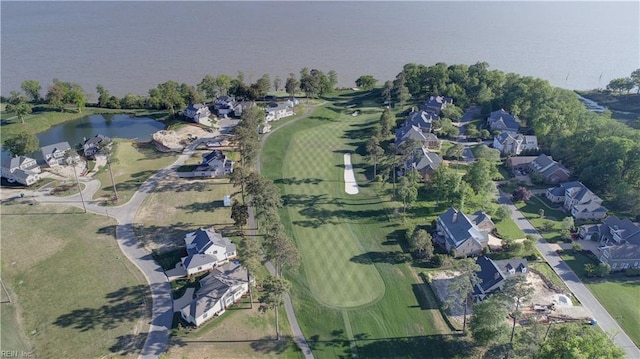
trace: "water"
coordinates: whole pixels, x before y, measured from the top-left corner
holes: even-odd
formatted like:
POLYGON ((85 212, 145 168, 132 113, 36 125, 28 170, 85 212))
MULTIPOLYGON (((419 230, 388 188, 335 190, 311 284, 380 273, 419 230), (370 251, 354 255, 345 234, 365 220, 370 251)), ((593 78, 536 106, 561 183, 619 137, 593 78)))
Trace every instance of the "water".
POLYGON ((196 84, 206 75, 245 73, 246 82, 254 82, 265 73, 285 79, 290 72, 297 74, 302 67, 317 68, 324 71, 336 70, 340 86, 351 87, 360 75, 371 74, 382 82, 394 78, 406 63, 413 62, 428 65, 438 62, 471 64, 485 60, 495 69, 548 79, 553 85, 571 89, 587 89, 603 87, 613 78, 627 76, 640 65, 640 45, 639 2, 339 2, 11 2, 1 1, 1 94, 6 95, 26 79, 39 80, 44 88, 55 78, 80 83, 95 101, 95 85, 102 84, 114 95, 121 96, 128 92, 144 95, 150 89, 167 80, 196 84))
POLYGON ((92 115, 55 126, 47 131, 37 135, 40 147, 60 142, 67 141, 73 147, 82 141, 84 137, 88 138, 100 134, 104 135, 110 138, 117 138, 138 139, 138 141, 150 141, 152 133, 164 129, 164 124, 151 118, 141 117, 134 117, 123 114, 112 115, 107 113, 103 115, 92 115))

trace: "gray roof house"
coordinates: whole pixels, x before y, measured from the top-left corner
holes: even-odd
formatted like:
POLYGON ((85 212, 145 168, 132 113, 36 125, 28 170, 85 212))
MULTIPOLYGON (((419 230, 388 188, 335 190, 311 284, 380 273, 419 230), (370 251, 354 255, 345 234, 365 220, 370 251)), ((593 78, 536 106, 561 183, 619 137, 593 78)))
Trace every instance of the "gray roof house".
POLYGON ((46 163, 50 166, 57 166, 65 163, 65 159, 64 158, 67 151, 71 151, 71 147, 67 141, 50 145, 42 147, 41 150, 44 159, 46 163))
POLYGON ((186 250, 188 255, 180 260, 182 265, 189 276, 197 273, 211 270, 237 256, 236 247, 229 239, 210 229, 199 229, 194 232, 188 233, 185 237, 186 250))
POLYGON ((514 116, 503 109, 501 109, 490 113, 487 119, 487 124, 491 131, 507 131, 518 132, 520 125, 514 116))
POLYGON ((526 150, 538 150, 537 136, 527 136, 509 131, 502 131, 499 135, 494 137, 493 147, 501 151, 504 156, 509 154, 518 155, 526 150))
POLYGON ((529 172, 541 175, 543 178, 545 183, 550 184, 555 184, 567 181, 570 176, 570 171, 554 160, 552 157, 545 154, 541 154, 528 164, 529 172))
POLYGON ((424 103, 419 106, 420 110, 432 112, 436 114, 439 114, 441 110, 445 108, 447 104, 453 104, 453 99, 448 97, 442 96, 430 96, 424 103))
POLYGON ((84 138, 82 145, 85 158, 93 158, 100 150, 103 147, 111 142, 110 138, 101 134, 96 134, 94 137, 84 138))
POLYGON ((439 168, 443 161, 441 157, 437 154, 429 151, 426 148, 422 147, 415 152, 412 160, 408 164, 408 168, 417 170, 422 176, 423 180, 427 180, 436 169, 439 168))
POLYGON ((522 275, 526 276, 528 272, 527 259, 517 259, 517 258, 505 260, 494 261, 485 256, 479 256, 476 261, 480 268, 480 271, 476 273, 480 282, 474 286, 473 296, 478 302, 486 299, 488 295, 500 291, 504 285, 506 279, 518 275, 522 275))
POLYGON ((200 122, 204 120, 208 121, 212 114, 209 108, 209 106, 203 103, 197 104, 190 103, 183 111, 182 114, 189 119, 197 123, 202 123, 200 122))
POLYGON ((272 103, 268 105, 265 109, 265 121, 267 122, 276 121, 282 118, 292 116, 295 114, 293 110, 293 106, 291 106, 292 102, 289 101, 284 103, 272 103))
POLYGON ((582 238, 592 240, 598 240, 603 247, 599 258, 601 262, 609 264, 613 270, 623 270, 629 268, 640 268, 640 225, 637 225, 627 218, 621 219, 615 216, 609 216, 602 223, 595 225, 585 225, 580 227, 579 233, 582 238))
POLYGON ((204 155, 203 156, 202 164, 195 168, 193 172, 195 177, 218 177, 229 174, 233 172, 234 162, 228 159, 226 155, 220 150, 214 150, 204 155))
POLYGON ((439 120, 439 116, 433 112, 421 111, 412 111, 407 117, 403 124, 405 126, 416 126, 422 129, 423 132, 431 132, 432 126, 433 121, 439 120))
POLYGON ((42 172, 35 159, 25 156, 12 157, 10 153, 2 151, 1 158, 1 167, 0 165, 1 176, 11 183, 17 182, 23 185, 29 186, 35 183, 41 179, 40 174, 42 172))
POLYGON ((470 256, 480 254, 483 248, 488 245, 489 234, 495 226, 490 217, 485 213, 480 211, 468 216, 452 207, 448 211, 437 218, 437 225, 436 242, 448 251, 455 250, 456 256, 470 256))
POLYGON ((406 125, 399 128, 395 131, 395 135, 396 139, 395 142, 396 146, 399 146, 406 141, 410 139, 413 139, 417 141, 427 148, 435 149, 439 149, 441 145, 441 141, 437 137, 437 136, 424 130, 420 127, 415 125, 406 125))
POLYGON ((229 262, 217 268, 211 273, 199 281, 200 287, 194 294, 194 299, 180 310, 181 316, 184 320, 196 326, 196 327, 211 319, 224 313, 228 307, 240 300, 242 296, 248 292, 249 286, 247 279, 247 271, 236 262, 229 262))
POLYGON ((565 183, 557 187, 547 189, 546 196, 549 200, 555 203, 563 202, 563 207, 568 211, 570 211, 571 215, 577 219, 601 219, 606 217, 607 209, 602 206, 602 200, 579 181, 574 181, 565 183))
POLYGON ((599 259, 601 262, 609 264, 611 268, 611 270, 616 271, 624 270, 630 268, 640 268, 640 245, 636 244, 623 244, 621 245, 606 247, 602 249, 602 253, 599 259))

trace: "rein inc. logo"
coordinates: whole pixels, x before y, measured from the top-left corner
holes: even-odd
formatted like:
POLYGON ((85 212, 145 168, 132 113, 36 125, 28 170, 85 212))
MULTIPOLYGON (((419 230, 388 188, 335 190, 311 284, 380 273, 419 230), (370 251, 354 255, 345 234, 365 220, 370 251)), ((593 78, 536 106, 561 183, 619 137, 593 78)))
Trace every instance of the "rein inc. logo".
POLYGON ((0 358, 32 358, 34 357, 32 352, 28 351, 7 350, 4 350, 0 351, 0 358))

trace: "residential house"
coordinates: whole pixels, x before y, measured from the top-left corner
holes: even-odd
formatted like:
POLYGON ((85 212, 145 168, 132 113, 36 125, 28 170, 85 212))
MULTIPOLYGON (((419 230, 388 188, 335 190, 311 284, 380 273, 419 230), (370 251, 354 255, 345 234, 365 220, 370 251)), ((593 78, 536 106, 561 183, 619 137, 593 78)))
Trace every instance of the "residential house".
POLYGON ((10 153, 2 152, 0 171, 1 171, 1 176, 5 178, 8 182, 13 183, 17 182, 23 185, 29 186, 37 182, 41 179, 40 174, 42 172, 35 159, 25 156, 12 157, 10 153))
POLYGON ((94 159, 96 154, 101 150, 101 148, 111 143, 111 139, 101 134, 98 134, 93 137, 87 139, 85 136, 82 143, 83 151, 85 158, 90 159, 94 159))
POLYGON ((599 241, 602 249, 599 258, 601 262, 609 264, 612 270, 624 270, 628 268, 640 268, 640 225, 633 223, 629 218, 621 219, 615 216, 607 217, 601 224, 584 225, 579 228, 579 234, 581 238, 589 240, 599 241))
POLYGON ((41 150, 44 159, 47 164, 52 167, 58 166, 66 163, 65 157, 68 151, 71 151, 71 147, 67 141, 58 143, 42 147, 41 150))
POLYGON ((554 161, 552 157, 545 154, 542 154, 529 164, 529 172, 541 175, 545 184, 555 184, 567 181, 570 176, 570 171, 556 161, 554 161))
POLYGON ((265 134, 271 131, 272 128, 270 124, 266 123, 267 124, 261 125, 258 128, 258 133, 261 134, 265 134))
POLYGON ((425 147, 432 149, 439 149, 441 145, 441 141, 437 137, 435 134, 423 131, 420 127, 413 125, 410 125, 401 127, 396 130, 396 146, 399 146, 403 143, 410 139, 414 140, 421 144, 425 147))
POLYGON ((515 171, 525 172, 529 172, 529 164, 535 160, 538 156, 514 156, 506 159, 505 163, 506 167, 511 169, 515 171))
POLYGON ((180 260, 182 265, 186 271, 188 276, 198 273, 211 270, 229 261, 237 256, 236 247, 229 239, 216 232, 211 229, 199 229, 194 232, 188 233, 185 237, 186 250, 188 255, 180 260))
POLYGON ((520 125, 514 116, 503 109, 499 109, 501 110, 491 112, 487 119, 487 124, 491 131, 505 131, 518 132, 520 125))
POLYGON ((451 207, 448 211, 438 217, 437 224, 436 242, 448 251, 455 250, 456 257, 477 255, 481 253, 482 249, 488 245, 489 237, 489 233, 493 230, 495 226, 491 219, 486 213, 479 211, 469 216, 465 215, 463 212, 451 207))
POLYGON ((517 155, 526 150, 538 150, 537 136, 527 136, 509 131, 504 131, 494 137, 493 147, 499 150, 504 155, 517 155))
POLYGON ((419 109, 423 111, 432 112, 438 115, 441 111, 443 109, 449 104, 453 104, 453 99, 448 97, 440 96, 430 96, 424 103, 419 106, 419 109))
POLYGON ((611 268, 611 270, 616 271, 624 270, 630 268, 640 268, 640 244, 622 244, 622 245, 606 247, 602 249, 602 253, 599 259, 601 262, 609 264, 611 268))
POLYGON ((182 319, 198 327, 207 321, 217 316, 221 315, 232 305, 240 300, 249 290, 249 283, 247 280, 247 271, 237 263, 233 262, 229 262, 219 267, 199 281, 199 287, 195 293, 194 299, 180 310, 182 319))
POLYGON ((229 96, 225 95, 219 97, 215 100, 213 105, 214 109, 219 117, 227 118, 234 110, 236 102, 234 97, 229 96))
POLYGON ((412 111, 407 117, 403 124, 403 127, 410 126, 415 126, 421 129, 425 133, 431 132, 433 122, 439 120, 439 116, 433 112, 421 111, 412 111))
POLYGON ((196 123, 209 122, 212 115, 208 105, 204 104, 196 104, 190 103, 187 108, 183 110, 183 115, 196 123))
POLYGON ((579 181, 575 181, 562 184, 555 188, 549 188, 546 193, 547 198, 554 203, 558 203, 562 202, 565 210, 569 211, 574 218, 579 219, 601 219, 606 217, 607 209, 602 206, 602 200, 579 181))
POLYGON ((411 159, 406 167, 410 170, 415 170, 419 172, 423 180, 427 180, 433 173, 437 168, 439 168, 443 161, 441 157, 437 154, 429 151, 424 147, 422 147, 416 151, 412 160, 411 159))
POLYGON ((199 177, 218 177, 232 173, 233 171, 234 162, 228 159, 226 155, 220 150, 214 150, 202 156, 203 158, 202 163, 194 169, 194 176, 199 177))
POLYGON ((234 116, 240 118, 245 110, 246 110, 254 106, 254 102, 252 101, 240 101, 238 102, 233 104, 233 112, 234 116))
POLYGON ((474 286, 473 295, 476 301, 482 301, 490 295, 499 291, 503 288, 506 280, 511 277, 521 275, 526 276, 528 272, 527 259, 516 259, 500 260, 494 261, 485 256, 479 256, 476 261, 480 268, 480 272, 476 272, 479 282, 474 286))
POLYGON ((293 108, 286 103, 270 103, 265 110, 265 121, 267 122, 276 121, 282 118, 287 117, 294 115, 293 108))

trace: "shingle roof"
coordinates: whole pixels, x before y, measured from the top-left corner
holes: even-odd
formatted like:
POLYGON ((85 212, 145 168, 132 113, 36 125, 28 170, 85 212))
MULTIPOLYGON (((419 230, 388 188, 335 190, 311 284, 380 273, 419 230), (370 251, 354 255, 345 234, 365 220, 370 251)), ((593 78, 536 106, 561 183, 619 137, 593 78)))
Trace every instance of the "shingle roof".
POLYGON ((417 155, 414 159, 413 163, 413 167, 419 171, 424 169, 431 170, 435 170, 440 166, 442 162, 442 158, 435 153, 429 151, 421 147, 421 150, 417 151, 417 155))
POLYGON ((498 268, 492 260, 485 256, 481 256, 477 258, 476 262, 480 267, 480 271, 475 273, 480 281, 474 288, 474 294, 478 295, 483 293, 487 291, 494 286, 500 282, 505 278, 498 268))
POLYGON ((611 237, 610 231, 612 230, 617 231, 619 235, 623 241, 627 241, 632 244, 640 245, 640 227, 636 226, 632 221, 627 218, 621 219, 615 216, 611 216, 604 220, 600 228, 603 233, 600 233, 608 237, 611 237))
POLYGON ((494 128, 495 124, 501 123, 507 128, 516 131, 519 129, 520 125, 514 116, 503 109, 496 111, 492 112, 488 118, 488 122, 491 128, 494 128))
POLYGON ((395 142, 397 146, 412 138, 422 143, 426 139, 423 133, 419 127, 411 125, 401 127, 396 130, 396 140, 395 142))
POLYGON ((635 259, 640 261, 640 245, 634 244, 622 244, 624 245, 614 246, 609 249, 609 254, 610 252, 609 259, 612 260, 633 260, 635 259))
POLYGON ((466 239, 470 237, 469 230, 473 228, 473 225, 471 221, 463 212, 459 211, 452 207, 439 217, 439 218, 447 229, 453 238, 446 237, 452 246, 457 247, 461 244, 462 240, 466 239))
POLYGON ((40 149, 42 153, 45 158, 49 155, 50 155, 55 152, 64 152, 71 149, 71 147, 68 142, 64 141, 65 142, 61 142, 50 145, 44 146, 40 149))

